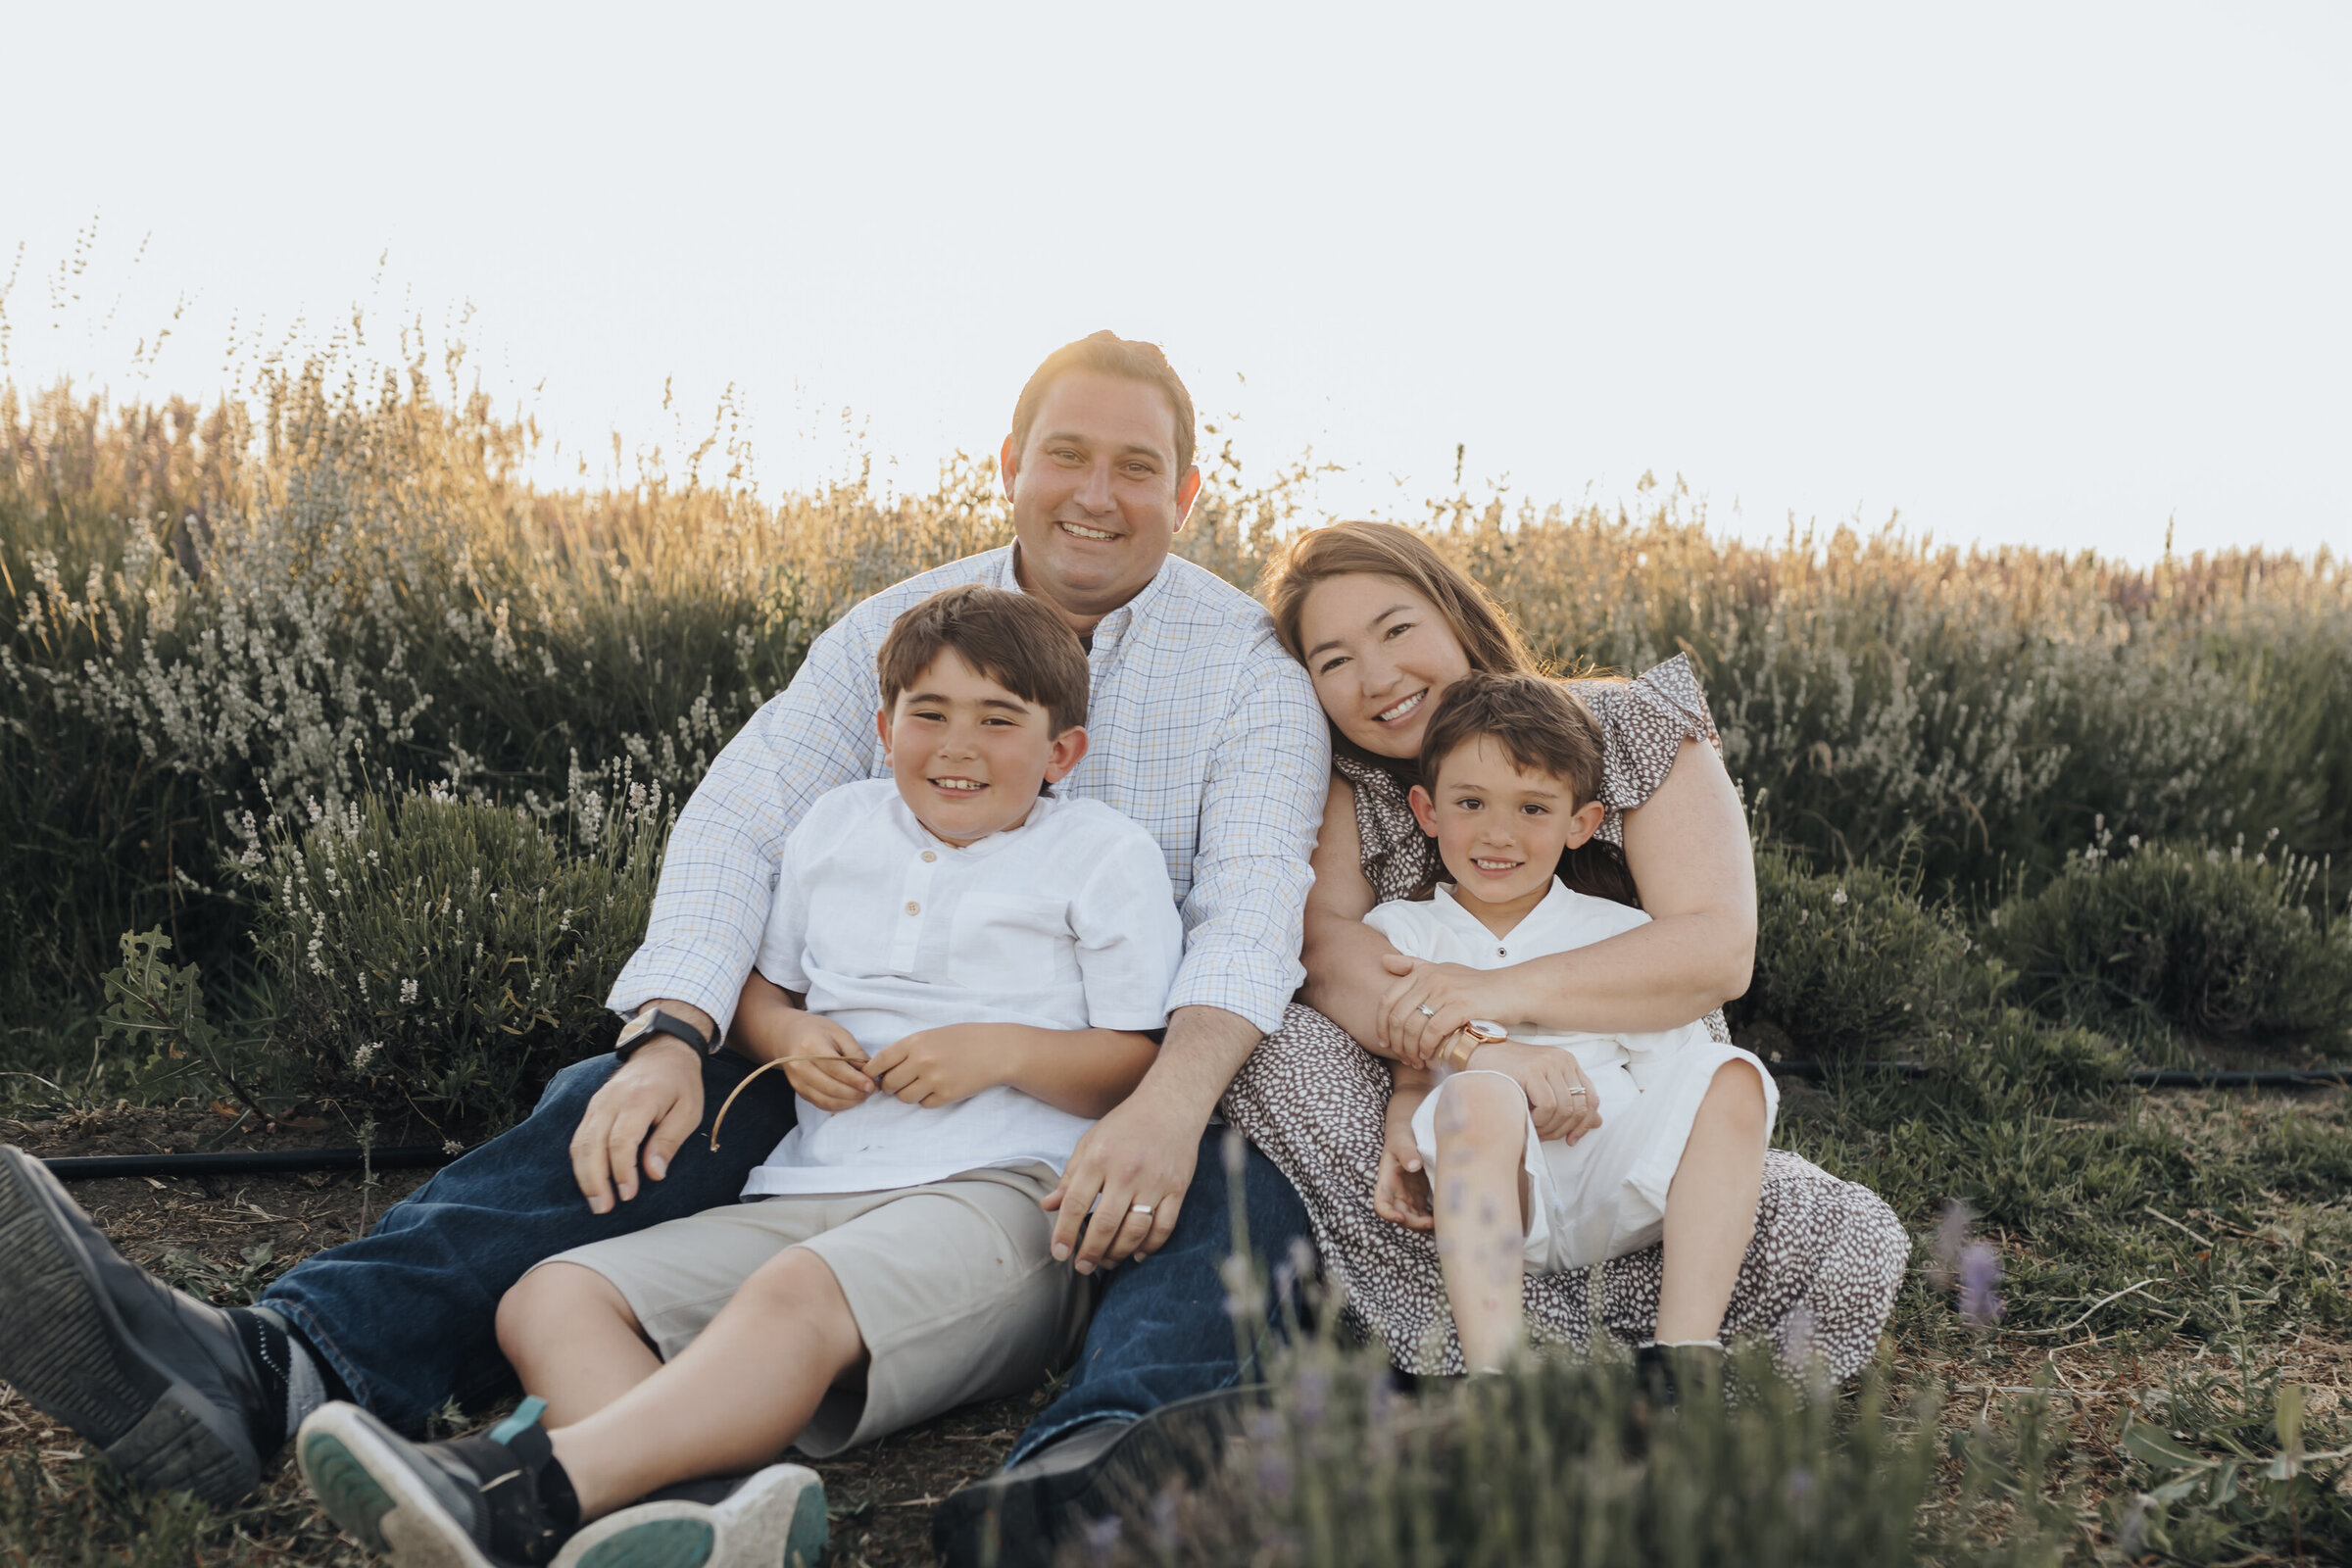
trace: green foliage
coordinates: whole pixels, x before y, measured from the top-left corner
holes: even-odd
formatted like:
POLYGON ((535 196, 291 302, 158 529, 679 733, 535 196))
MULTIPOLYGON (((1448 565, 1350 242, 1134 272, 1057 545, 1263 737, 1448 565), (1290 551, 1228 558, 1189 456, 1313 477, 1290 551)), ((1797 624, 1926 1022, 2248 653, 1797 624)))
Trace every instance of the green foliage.
POLYGON ((1850 1406, 1790 1388, 1759 1355, 1740 1364, 1738 1398, 1693 1387, 1671 1414, 1651 1410, 1622 1360, 1548 1356, 1507 1374, 1402 1396, 1393 1391, 1382 1355, 1314 1342, 1278 1367, 1273 1406, 1254 1413, 1200 1489, 1135 1499, 1116 1528, 1096 1526, 1093 1560, 1134 1564, 1381 1565, 1385 1564, 1607 1565, 2057 1563, 2062 1508, 2042 1500, 2053 1446, 2040 1410, 2024 1412, 2024 1442, 1976 1444, 1958 1505, 1922 1518, 1939 1460, 1933 1400, 1889 1412, 1879 1377, 1869 1377, 1850 1406), (1967 1527, 1987 1504, 2015 1510, 2001 1544, 1977 1544, 1967 1527))
POLYGON ((643 937, 670 814, 661 790, 623 782, 616 804, 588 788, 574 796, 570 847, 528 813, 460 799, 445 790, 359 798, 333 810, 314 807, 306 828, 277 827, 250 854, 260 864, 259 944, 283 1000, 275 1040, 312 1094, 340 1105, 355 1122, 369 1115, 393 1122, 413 1112, 445 1133, 496 1131, 517 1119, 555 1069, 610 1044, 611 1017, 603 1002, 621 965, 643 937))
POLYGON ((2328 1050, 2352 1047, 2352 918, 2326 908, 2314 885, 2318 868, 2306 860, 2152 843, 2113 857, 2101 846, 2072 858, 2064 873, 2036 893, 2007 902, 1988 922, 1985 940, 2017 974, 2020 993, 2050 1016, 2077 1019, 2154 1046, 2173 1041, 2305 1041, 2328 1050))
POLYGON ((1748 992, 1726 1010, 1743 1037, 1776 1029, 1788 1043, 1788 1054, 1820 1059, 1866 1055, 1946 1026, 1967 983, 1963 962, 1971 945, 1945 911, 1929 909, 1920 900, 1917 861, 1889 870, 1861 864, 1829 874, 1810 871, 1800 854, 1786 846, 1764 845, 1757 850, 1758 924, 1755 969, 1748 992))
POLYGON ((100 1037, 149 1047, 141 1070, 150 1085, 191 1077, 210 1092, 231 1094, 249 1109, 262 1113, 252 1092, 262 1060, 254 1045, 238 1039, 210 1022, 197 965, 172 966, 164 959, 172 945, 159 927, 143 933, 124 933, 120 942, 124 962, 102 979, 108 1005, 100 1020, 100 1037))
POLYGON ((2111 1503, 2108 1530, 2130 1558, 2150 1550, 2176 1562, 2221 1562, 2291 1551, 2295 1560, 2340 1562, 2352 1558, 2352 1445, 2341 1421, 2314 1421, 2305 1415, 2306 1390, 2273 1370, 2267 1373, 2202 1372, 2177 1376, 2155 1400, 2159 1420, 2130 1419, 2122 1437, 2133 1483, 2111 1503))

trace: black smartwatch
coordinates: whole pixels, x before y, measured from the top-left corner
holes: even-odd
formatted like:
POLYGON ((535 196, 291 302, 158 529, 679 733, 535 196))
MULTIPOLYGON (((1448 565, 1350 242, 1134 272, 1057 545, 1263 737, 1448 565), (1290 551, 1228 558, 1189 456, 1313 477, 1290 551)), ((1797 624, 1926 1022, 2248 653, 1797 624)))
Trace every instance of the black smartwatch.
POLYGON ((667 1035, 689 1043, 703 1055, 713 1054, 717 1043, 693 1024, 656 1006, 647 1008, 622 1024, 615 1043, 614 1054, 622 1061, 627 1060, 634 1051, 658 1035, 667 1035))

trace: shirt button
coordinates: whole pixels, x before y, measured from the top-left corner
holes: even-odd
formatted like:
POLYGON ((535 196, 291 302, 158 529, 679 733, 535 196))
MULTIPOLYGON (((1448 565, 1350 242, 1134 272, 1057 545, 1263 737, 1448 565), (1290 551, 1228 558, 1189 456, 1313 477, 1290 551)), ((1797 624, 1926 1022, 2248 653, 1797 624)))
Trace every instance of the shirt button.
POLYGON ((1497 952, 1498 956, 1507 956, 1507 949, 1498 945, 1497 952))
POLYGON ((920 914, 920 904, 909 900, 905 906, 905 912, 909 915, 920 914))
POLYGON ((921 859, 926 862, 931 862, 936 861, 937 858, 936 853, 930 850, 924 850, 921 855, 921 859))

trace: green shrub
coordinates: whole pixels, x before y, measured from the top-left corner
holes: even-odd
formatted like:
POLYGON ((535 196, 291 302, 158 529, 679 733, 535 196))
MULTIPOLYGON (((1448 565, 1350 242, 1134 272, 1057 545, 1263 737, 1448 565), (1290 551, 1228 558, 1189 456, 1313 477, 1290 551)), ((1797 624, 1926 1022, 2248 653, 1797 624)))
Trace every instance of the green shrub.
POLYGON ((1757 851, 1758 927, 1755 968, 1748 992, 1726 1009, 1740 1037, 1774 1044, 1785 1054, 1817 1059, 1861 1055, 1927 1033, 1946 1020, 1964 986, 1962 962, 1971 945, 1942 911, 1929 909, 1919 899, 1916 862, 1892 870, 1865 864, 1831 873, 1812 872, 1795 850, 1768 844, 1757 851))
POLYGON ((2016 974, 2016 994, 2049 1016, 2078 1020, 2160 1049, 2173 1042, 2282 1042, 2341 1050, 2352 1037, 2352 918, 2313 906, 2315 869, 2307 860, 2153 843, 2115 857, 2098 848, 2075 857, 2062 874, 2035 894, 2011 900, 1989 916, 1984 938, 2016 974))
POLYGON ((1758 1359, 1741 1361, 1738 1400, 1694 1387, 1668 1420, 1639 1405, 1633 1372, 1621 1359, 1548 1356, 1508 1374, 1398 1395, 1378 1350, 1342 1350, 1318 1342, 1277 1366, 1274 1404, 1247 1415, 1196 1488, 1132 1498, 1063 1560, 1160 1567, 1240 1563, 1371 1568, 1395 1564, 1542 1565, 1545 1568, 1757 1564, 2056 1563, 2063 1544, 2037 1492, 2052 1451, 2045 1417, 2029 1410, 2010 1448, 1985 1430, 1969 1446, 1963 1496, 1944 1519, 1924 1517, 1940 1455, 1933 1401, 1892 1413, 1874 1375, 1848 1410, 1834 1398, 1807 1398, 1758 1359), (2024 1497, 2001 1544, 1974 1544, 1965 1526, 1989 1497, 2004 1502, 2022 1475, 2024 1497))
POLYGON ((555 1069, 610 1044, 609 987, 645 931, 669 815, 660 790, 630 785, 616 809, 584 792, 572 812, 578 854, 528 813, 459 799, 442 790, 359 799, 332 812, 314 806, 307 828, 273 830, 255 851, 263 893, 257 936, 282 1001, 275 1040, 310 1092, 355 1117, 420 1118, 447 1135, 495 1131, 517 1119, 555 1069))

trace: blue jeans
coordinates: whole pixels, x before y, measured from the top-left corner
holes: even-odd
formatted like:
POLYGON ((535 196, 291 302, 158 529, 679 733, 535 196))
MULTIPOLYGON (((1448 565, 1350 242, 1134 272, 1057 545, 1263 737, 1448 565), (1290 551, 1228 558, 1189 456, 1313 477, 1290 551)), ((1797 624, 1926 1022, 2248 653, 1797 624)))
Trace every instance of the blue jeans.
POLYGON ((1224 1266, 1234 1250, 1232 1192, 1224 1159, 1225 1129, 1211 1127, 1201 1140, 1196 1171, 1168 1243, 1151 1258, 1110 1269, 1078 1361, 1062 1394, 1024 1430, 1007 1462, 1017 1463, 1040 1446, 1082 1425, 1105 1418, 1135 1419, 1177 1399, 1213 1392, 1261 1375, 1256 1352, 1281 1328, 1295 1258, 1313 1258, 1308 1215, 1293 1185, 1267 1157, 1246 1143, 1242 1179, 1243 1218, 1261 1278, 1271 1278, 1278 1288, 1266 1298, 1252 1293, 1229 1308, 1224 1266))
MULTIPOLYGON (((638 1198, 604 1216, 591 1215, 572 1176, 567 1145, 587 1102, 614 1069, 608 1054, 560 1072, 525 1122, 462 1157, 385 1214, 369 1236, 308 1258, 267 1289, 262 1302, 284 1315, 330 1364, 359 1402, 403 1432, 416 1433, 446 1400, 474 1404, 512 1386, 513 1374, 495 1341, 498 1299, 532 1266, 559 1251, 738 1200, 750 1169, 764 1159, 793 1123, 793 1098, 776 1073, 753 1087, 732 1109, 719 1152, 708 1149, 709 1120, 753 1064, 724 1052, 705 1064, 705 1123, 678 1152, 664 1181, 642 1183, 638 1198)), ((1069 1385, 1022 1436, 1014 1457, 1076 1426, 1107 1417, 1135 1418, 1172 1400, 1231 1386, 1257 1369, 1239 1348, 1222 1269, 1234 1248, 1222 1128, 1202 1138, 1197 1172, 1168 1244, 1154 1257, 1111 1270, 1069 1385)), ((1250 1248, 1272 1272, 1310 1232, 1303 1205, 1286 1178, 1254 1148, 1248 1148, 1242 1191, 1250 1248)), ((1253 1299, 1244 1316, 1253 1344, 1269 1327, 1268 1305, 1253 1299)))
POLYGON ((591 1213, 572 1174, 568 1145, 589 1101, 616 1067, 610 1054, 586 1059, 557 1074, 526 1120, 444 1168, 415 1194, 388 1209, 368 1236, 307 1258, 268 1288, 261 1302, 282 1314, 332 1366, 357 1401, 403 1432, 420 1433, 429 1414, 453 1396, 463 1405, 481 1401, 512 1386, 513 1372, 495 1342, 495 1311, 501 1297, 533 1265, 561 1251, 738 1200, 749 1171, 765 1158, 795 1121, 794 1099, 780 1072, 754 1084, 729 1112, 719 1152, 709 1150, 710 1121, 755 1064, 723 1051, 704 1065, 704 1123, 675 1155, 664 1180, 641 1182, 637 1197, 602 1216, 591 1213))

